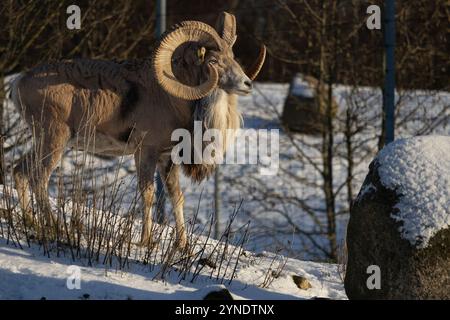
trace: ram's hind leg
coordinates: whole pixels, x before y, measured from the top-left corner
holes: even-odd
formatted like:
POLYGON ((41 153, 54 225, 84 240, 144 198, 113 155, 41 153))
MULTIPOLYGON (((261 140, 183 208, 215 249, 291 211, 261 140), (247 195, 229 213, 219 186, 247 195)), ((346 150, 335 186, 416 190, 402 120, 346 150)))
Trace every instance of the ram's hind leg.
POLYGON ((68 141, 70 138, 70 128, 65 124, 54 121, 48 123, 42 127, 44 129, 34 128, 34 141, 33 148, 27 157, 15 167, 14 176, 16 185, 19 195, 21 205, 25 212, 30 212, 31 205, 28 195, 28 185, 31 189, 35 196, 38 204, 39 210, 43 213, 44 222, 48 225, 52 225, 56 227, 56 218, 52 213, 48 192, 48 184, 50 176, 60 160, 68 141))
POLYGON ((33 161, 32 158, 31 151, 15 166, 13 175, 14 175, 15 188, 16 188, 18 194, 19 202, 21 208, 24 215, 24 219, 27 226, 32 224, 33 218, 31 205, 29 193, 30 189, 30 183, 29 178, 32 171, 29 167, 33 161))

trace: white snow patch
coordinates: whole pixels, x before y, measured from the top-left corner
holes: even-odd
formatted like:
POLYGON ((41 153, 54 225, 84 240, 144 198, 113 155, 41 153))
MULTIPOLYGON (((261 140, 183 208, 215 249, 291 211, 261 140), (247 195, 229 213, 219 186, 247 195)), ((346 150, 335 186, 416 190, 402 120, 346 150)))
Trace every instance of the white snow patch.
MULTIPOLYGON (((227 254, 218 269, 207 267, 197 269, 198 259, 202 257, 214 257, 210 248, 218 248, 217 240, 195 234, 195 253, 201 248, 207 248, 188 269, 184 278, 174 267, 165 276, 163 281, 159 276, 162 267, 161 256, 166 256, 171 230, 170 226, 165 229, 160 237, 160 244, 147 266, 142 263, 148 249, 133 245, 127 257, 128 261, 127 265, 121 267, 114 256, 109 264, 101 264, 105 257, 104 247, 100 250, 101 256, 99 260, 92 259, 90 264, 85 255, 85 249, 81 249, 80 256, 72 260, 69 248, 65 246, 61 247, 57 254, 53 243, 49 245, 50 251, 48 256, 44 254, 41 246, 31 240, 29 247, 25 240, 17 241, 9 234, 6 221, 2 218, 0 222, 0 300, 7 299, 84 299, 97 300, 110 299, 195 300, 202 299, 210 292, 227 288, 235 300, 276 300, 309 299, 317 296, 332 299, 346 299, 340 268, 335 264, 309 262, 290 258, 286 258, 274 253, 267 252, 257 255, 246 250, 244 255, 231 243, 227 244, 227 254), (79 267, 81 278, 79 290, 67 287, 68 277, 75 272, 68 268, 74 265, 79 267), (301 275, 307 278, 313 287, 308 290, 302 290, 297 287, 292 279, 292 275, 301 275), (280 270, 278 277, 272 277, 272 270, 280 270)), ((12 209, 13 214, 17 214, 17 194, 16 190, 0 185, 0 209, 12 209)), ((136 220, 132 234, 139 235, 140 225, 136 220)), ((72 201, 67 202, 67 219, 70 219, 72 201)), ((113 229, 119 226, 112 220, 107 222, 109 228, 113 229)), ((101 215, 102 211, 90 212, 90 218, 101 215)), ((50 198, 56 211, 56 199, 50 198)), ((183 268, 180 263, 174 263, 175 268, 183 268)), ((116 219, 122 219, 117 214, 116 219)))
POLYGON ((43 298, 53 300, 81 299, 100 300, 109 299, 156 300, 201 300, 210 292, 227 288, 235 300, 276 300, 309 299, 313 297, 323 297, 331 299, 346 299, 343 284, 338 273, 337 265, 324 263, 305 262, 293 259, 288 259, 282 274, 266 288, 260 287, 270 269, 274 254, 268 253, 265 257, 257 258, 253 257, 248 261, 242 261, 236 272, 236 277, 230 284, 226 278, 224 284, 210 276, 210 270, 206 268, 194 282, 181 280, 174 271, 165 280, 154 279, 158 269, 151 271, 149 267, 131 260, 128 269, 120 270, 100 264, 88 266, 84 258, 74 262, 68 257, 45 257, 38 245, 27 246, 23 243, 23 250, 0 237, 0 299, 36 300, 43 298), (67 285, 68 278, 73 272, 69 267, 74 265, 79 267, 81 277, 80 288, 70 289, 67 285), (310 290, 299 290, 292 280, 293 274, 305 276, 312 285, 310 290))
POLYGON ((402 237, 418 248, 426 248, 429 241, 437 232, 450 226, 450 136, 420 136, 407 139, 400 139, 388 145, 380 151, 377 159, 380 164, 378 171, 382 184, 388 188, 396 191, 400 198, 396 207, 399 211, 391 215, 394 220, 404 222, 400 229, 402 237))
POLYGON ((310 84, 304 79, 302 74, 298 74, 293 78, 291 86, 291 94, 295 96, 307 98, 314 98, 315 95, 314 90, 310 84))

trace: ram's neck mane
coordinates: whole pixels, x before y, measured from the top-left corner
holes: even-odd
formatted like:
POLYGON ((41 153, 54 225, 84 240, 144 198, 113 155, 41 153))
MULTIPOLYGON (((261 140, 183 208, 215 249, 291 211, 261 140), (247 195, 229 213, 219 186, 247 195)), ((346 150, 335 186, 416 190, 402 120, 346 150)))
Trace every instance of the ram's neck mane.
POLYGON ((237 108, 237 96, 232 94, 228 94, 223 90, 219 89, 215 89, 211 94, 195 102, 193 116, 194 120, 203 122, 203 129, 218 129, 222 135, 223 143, 222 149, 225 152, 228 145, 234 138, 233 132, 240 128, 242 123, 242 118, 237 108))
MULTIPOLYGON (((211 94, 201 99, 194 102, 193 121, 202 121, 203 130, 210 129, 215 129, 219 130, 222 137, 222 143, 220 147, 224 155, 227 148, 234 138, 236 130, 240 128, 242 123, 242 117, 237 108, 237 96, 232 94, 228 94, 224 91, 220 89, 215 89, 211 94)), ((196 182, 200 182, 211 175, 215 168, 215 164, 184 164, 183 169, 184 173, 196 182)), ((211 143, 205 141, 205 145, 211 143)))

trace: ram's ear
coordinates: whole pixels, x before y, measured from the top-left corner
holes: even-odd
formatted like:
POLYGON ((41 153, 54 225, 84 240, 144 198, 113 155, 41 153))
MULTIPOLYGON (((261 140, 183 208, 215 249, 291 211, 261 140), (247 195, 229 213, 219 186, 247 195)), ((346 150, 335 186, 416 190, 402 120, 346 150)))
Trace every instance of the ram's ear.
POLYGON ((200 64, 204 63, 205 60, 206 48, 202 46, 203 47, 198 48, 197 50, 197 54, 198 60, 200 64))
POLYGON ((184 50, 184 61, 189 65, 196 65, 198 66, 204 63, 207 50, 204 46, 201 46, 197 44, 189 44, 184 50))
POLYGON ((218 19, 216 23, 216 29, 219 34, 222 38, 230 47, 233 46, 237 38, 236 31, 236 20, 235 16, 226 12, 222 12, 218 19))

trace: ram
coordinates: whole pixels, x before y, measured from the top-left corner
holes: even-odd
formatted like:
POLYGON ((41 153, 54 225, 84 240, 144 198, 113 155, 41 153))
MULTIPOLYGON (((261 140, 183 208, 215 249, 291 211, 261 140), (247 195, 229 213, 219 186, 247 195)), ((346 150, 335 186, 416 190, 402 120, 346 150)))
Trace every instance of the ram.
MULTIPOLYGON (((150 58, 120 62, 83 59, 44 64, 21 74, 13 83, 11 93, 14 104, 35 134, 33 151, 39 148, 39 153, 32 151, 14 168, 14 179, 23 211, 30 216, 30 189, 34 193, 47 222, 51 224, 55 223, 48 196, 48 184, 50 175, 57 165, 65 149, 70 147, 92 153, 113 156, 134 155, 137 170, 139 190, 143 200, 143 223, 141 237, 141 244, 150 244, 152 224, 151 216, 154 193, 154 176, 156 169, 160 173, 174 209, 177 243, 182 249, 187 242, 183 213, 183 197, 179 182, 180 166, 188 177, 198 182, 209 176, 214 168, 214 163, 188 164, 177 165, 172 162, 171 151, 175 145, 170 136, 175 129, 183 128, 192 132, 195 120, 203 121, 203 127, 217 129, 223 133, 230 129, 238 129, 241 124, 241 116, 237 108, 237 95, 248 95, 252 89, 252 81, 260 70, 265 60, 266 50, 263 45, 255 62, 245 73, 234 57, 232 49, 236 39, 236 21, 234 16, 224 12, 219 18, 215 29, 207 24, 196 21, 186 21, 176 25, 164 35, 150 58)), ((224 152, 229 141, 225 136, 222 146, 224 152)))

